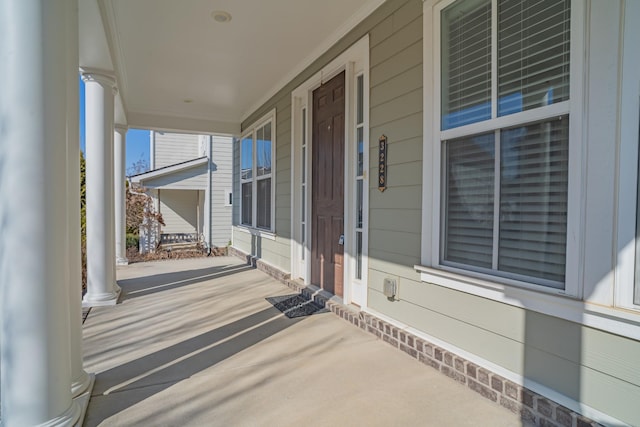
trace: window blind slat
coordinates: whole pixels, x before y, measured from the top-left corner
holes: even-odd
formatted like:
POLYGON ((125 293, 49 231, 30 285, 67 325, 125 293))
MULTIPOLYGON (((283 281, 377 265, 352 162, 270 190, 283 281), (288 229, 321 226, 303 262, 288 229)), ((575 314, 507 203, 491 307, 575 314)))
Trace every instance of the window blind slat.
POLYGON ((508 105, 498 104, 498 115, 501 116, 567 100, 569 95, 570 4, 570 0, 546 0, 535 2, 530 2, 519 0, 503 0, 498 3, 498 95, 500 99, 511 96, 520 97, 519 102, 513 102, 508 105))
POLYGON ((446 244, 443 260, 488 268, 492 266, 494 185, 494 134, 488 134, 450 141, 446 143, 447 159, 447 180, 446 185, 447 205, 445 232, 446 244))
POLYGON ((558 282, 564 282, 564 270, 550 269, 550 265, 564 265, 566 254, 566 205, 568 186, 568 162, 565 155, 568 150, 568 128, 569 122, 569 118, 533 124, 516 129, 502 130, 501 139, 505 146, 509 146, 508 162, 502 157, 501 184, 501 205, 498 264, 499 270, 538 277, 558 282), (521 167, 518 161, 519 157, 525 159, 527 167, 521 167), (550 224, 556 225, 553 230, 549 229, 550 224))
POLYGON ((442 16, 443 39, 442 60, 442 75, 447 76, 442 85, 442 129, 448 129, 490 118, 491 78, 491 1, 484 0, 473 2, 458 2, 446 8, 442 16))

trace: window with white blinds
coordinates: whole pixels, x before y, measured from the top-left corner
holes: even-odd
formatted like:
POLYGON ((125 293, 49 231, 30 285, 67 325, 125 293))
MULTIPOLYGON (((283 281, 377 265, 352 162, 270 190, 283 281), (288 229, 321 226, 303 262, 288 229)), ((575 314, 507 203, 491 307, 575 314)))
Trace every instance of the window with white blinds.
POLYGON ((441 264, 560 289, 565 287, 569 148, 569 102, 570 0, 525 1, 521 0, 458 0, 441 11, 441 151, 443 156, 441 264))

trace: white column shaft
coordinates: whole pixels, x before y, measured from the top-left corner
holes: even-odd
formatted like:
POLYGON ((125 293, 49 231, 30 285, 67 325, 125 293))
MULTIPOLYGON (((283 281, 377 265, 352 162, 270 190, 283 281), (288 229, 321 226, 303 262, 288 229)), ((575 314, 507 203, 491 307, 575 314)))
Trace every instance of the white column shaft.
POLYGON ((3 426, 46 425, 74 425, 81 412, 71 397, 71 383, 69 317, 69 299, 65 251, 67 238, 67 92, 68 74, 67 53, 67 25, 75 25, 67 16, 74 3, 70 0, 4 0, 0 7, 0 61, 3 74, 0 78, 0 116, 3 124, 0 128, 0 257, 0 314, 2 318, 1 348, 2 354, 0 388, 3 426))
POLYGON ((82 273, 80 195, 80 154, 79 125, 78 50, 79 36, 77 0, 74 0, 69 15, 71 24, 67 25, 68 48, 67 95, 67 183, 68 207, 67 218, 68 227, 67 236, 67 252, 69 308, 70 326, 70 339, 71 385, 72 397, 76 397, 85 392, 91 384, 91 378, 83 368, 82 333, 82 308, 81 304, 82 296, 82 273))
POLYGON ((113 140, 114 128, 114 99, 115 83, 113 79, 107 76, 91 72, 84 72, 85 88, 86 175, 86 200, 87 290, 83 301, 85 305, 111 305, 116 303, 119 289, 116 284, 115 271, 115 251, 114 184, 113 140))
POLYGON ((155 131, 151 130, 150 133, 150 170, 155 170, 155 131))
POLYGON ((211 213, 212 209, 212 174, 213 136, 207 136, 206 150, 206 154, 208 158, 207 169, 207 186, 205 191, 204 206, 203 212, 204 216, 204 238, 207 250, 212 247, 211 241, 212 231, 212 217, 211 213))
POLYGON ((114 154, 115 180, 114 184, 115 194, 115 249, 116 263, 120 265, 126 265, 128 262, 126 255, 126 186, 125 182, 126 176, 126 128, 117 126, 114 135, 114 154))

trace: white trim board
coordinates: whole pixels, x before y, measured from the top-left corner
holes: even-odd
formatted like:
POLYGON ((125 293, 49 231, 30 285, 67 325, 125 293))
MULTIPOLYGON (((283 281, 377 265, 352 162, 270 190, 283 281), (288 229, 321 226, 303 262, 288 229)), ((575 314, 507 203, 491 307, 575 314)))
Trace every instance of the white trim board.
POLYGON ((252 177, 244 180, 240 171, 239 203, 240 209, 239 225, 249 228, 266 231, 275 234, 276 210, 276 188, 277 184, 276 180, 277 170, 277 113, 276 108, 273 108, 250 126, 243 132, 239 140, 240 166, 242 170, 242 142, 246 139, 250 137, 252 141, 252 177), (271 126, 271 171, 268 177, 257 175, 257 131, 267 125, 269 122, 271 126), (271 185, 270 225, 268 229, 257 227, 257 207, 258 201, 257 186, 257 182, 266 179, 271 179, 271 185), (246 183, 251 183, 252 189, 252 217, 251 224, 244 224, 242 221, 243 202, 242 195, 242 186, 246 183))
POLYGON ((621 112, 619 120, 620 145, 618 149, 617 168, 619 172, 617 177, 617 206, 616 239, 617 257, 614 290, 614 302, 616 306, 632 309, 640 309, 634 302, 634 287, 635 275, 640 273, 636 266, 636 258, 640 256, 636 232, 636 219, 640 212, 637 208, 638 182, 638 171, 640 120, 640 79, 632 77, 640 68, 640 54, 638 53, 637 42, 640 38, 640 26, 632 24, 634 17, 640 16, 640 2, 627 2, 621 12, 621 26, 623 45, 623 57, 620 73, 621 88, 620 107, 621 112))
POLYGON ((291 192, 292 196, 291 213, 291 268, 294 278, 302 278, 307 285, 311 275, 310 251, 311 245, 311 221, 312 169, 311 155, 313 142, 312 137, 313 110, 312 105, 313 91, 340 73, 345 71, 345 204, 344 233, 345 237, 344 254, 344 292, 343 297, 346 303, 354 302, 364 308, 367 304, 368 236, 368 173, 363 177, 364 189, 363 212, 363 232, 362 275, 360 280, 355 280, 355 188, 355 147, 356 131, 355 120, 356 80, 359 75, 363 75, 364 93, 363 111, 364 143, 364 170, 368 172, 369 131, 369 36, 366 35, 291 92, 292 125, 291 160, 291 192), (306 238, 304 248, 300 245, 302 220, 301 191, 299 185, 302 181, 301 169, 302 153, 302 145, 301 116, 304 108, 307 113, 306 151, 307 155, 306 175, 305 234, 306 238), (305 259, 301 260, 301 254, 304 249, 305 259), (354 292, 357 287, 360 291, 354 292))
POLYGON ((168 166, 136 175, 130 176, 129 179, 133 182, 138 183, 143 181, 157 178, 163 176, 168 175, 184 170, 207 164, 209 160, 208 157, 202 157, 200 158, 168 166))

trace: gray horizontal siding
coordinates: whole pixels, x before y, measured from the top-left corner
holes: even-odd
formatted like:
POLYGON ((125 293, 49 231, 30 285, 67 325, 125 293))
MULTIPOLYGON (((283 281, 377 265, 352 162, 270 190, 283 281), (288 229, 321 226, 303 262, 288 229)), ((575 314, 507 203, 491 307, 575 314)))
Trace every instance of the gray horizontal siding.
POLYGON ((211 235, 211 241, 214 246, 226 246, 231 239, 232 213, 232 206, 226 206, 226 194, 227 190, 231 190, 233 185, 233 138, 214 136, 212 147, 212 160, 213 164, 212 179, 211 213, 212 217, 211 222, 212 226, 211 235))
MULTIPOLYGON (((385 304, 380 297, 383 280, 388 277, 396 278, 401 293, 407 280, 416 284, 420 277, 412 267, 420 263, 422 178, 422 104, 423 100, 422 79, 422 18, 421 5, 417 2, 407 2, 386 17, 370 34, 370 141, 375 141, 383 134, 388 138, 387 161, 387 188, 382 194, 377 188, 376 180, 370 180, 368 300, 368 305, 384 314, 393 316, 398 305, 405 302, 405 295, 398 293, 401 301, 393 303, 384 297, 385 304)), ((377 144, 370 144, 370 174, 377 177, 377 144)))
MULTIPOLYGON (((423 101, 422 80, 422 18, 421 3, 408 1, 388 16, 371 32, 370 61, 370 139, 375 142, 383 133, 388 138, 387 161, 387 188, 382 194, 377 188, 376 180, 370 180, 369 254, 410 268, 419 260, 421 229, 422 170, 422 105, 423 101)), ((377 159, 377 144, 370 144, 370 159, 377 159)), ((371 176, 377 176, 377 164, 371 160, 370 169, 371 176)), ((402 271, 414 281, 417 277, 416 272, 408 269, 402 271)), ((370 261, 370 276, 375 277, 376 262, 370 261)))
POLYGON ((290 272, 290 243, 288 239, 283 238, 276 236, 275 239, 271 238, 262 238, 247 231, 247 228, 235 226, 233 233, 233 246, 244 252, 268 262, 284 272, 290 272))
POLYGON ((160 190, 160 213, 165 223, 161 228, 163 233, 195 233, 199 230, 197 220, 198 216, 197 212, 199 204, 198 199, 198 191, 188 190, 160 190))
POLYGON ((199 136, 190 134, 181 134, 154 132, 155 142, 155 169, 193 159, 200 157, 199 136))

